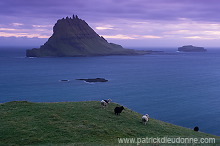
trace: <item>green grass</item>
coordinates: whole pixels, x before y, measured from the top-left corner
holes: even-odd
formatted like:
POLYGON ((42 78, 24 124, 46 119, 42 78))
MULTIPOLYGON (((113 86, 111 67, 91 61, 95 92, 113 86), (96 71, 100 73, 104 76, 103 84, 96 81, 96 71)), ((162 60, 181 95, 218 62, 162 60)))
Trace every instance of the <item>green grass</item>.
POLYGON ((195 132, 191 129, 186 128, 174 125, 150 118, 148 125, 143 125, 140 120, 142 115, 126 108, 119 116, 114 115, 113 109, 119 104, 111 103, 106 109, 102 109, 99 101, 75 102, 47 103, 32 103, 24 101, 16 101, 0 104, 0 145, 127 145, 118 143, 118 138, 124 138, 128 137, 135 138, 142 137, 140 138, 149 137, 182 137, 205 138, 212 137, 216 138, 216 145, 220 145, 220 137, 200 132, 195 132))

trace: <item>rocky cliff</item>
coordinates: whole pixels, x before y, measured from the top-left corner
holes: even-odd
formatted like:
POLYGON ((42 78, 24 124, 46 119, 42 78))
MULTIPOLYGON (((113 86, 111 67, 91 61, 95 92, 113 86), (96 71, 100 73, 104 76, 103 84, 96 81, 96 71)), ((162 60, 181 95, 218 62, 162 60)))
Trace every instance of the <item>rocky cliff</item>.
POLYGON ((64 57, 85 56, 91 56, 114 55, 128 55, 143 54, 146 52, 138 52, 134 50, 130 49, 125 49, 121 46, 116 44, 110 43, 107 42, 104 38, 99 36, 84 20, 80 19, 76 16, 72 15, 74 16, 71 18, 67 17, 59 20, 57 22, 53 28, 53 33, 46 43, 39 48, 35 48, 26 51, 26 56, 29 57, 45 57, 49 56, 60 57, 64 57))

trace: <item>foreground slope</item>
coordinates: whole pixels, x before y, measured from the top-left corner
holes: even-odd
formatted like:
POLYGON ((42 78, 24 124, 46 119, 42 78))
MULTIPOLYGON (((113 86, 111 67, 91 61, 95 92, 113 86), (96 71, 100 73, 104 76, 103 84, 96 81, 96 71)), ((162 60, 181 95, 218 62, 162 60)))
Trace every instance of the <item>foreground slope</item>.
MULTIPOLYGON (((131 137, 162 137, 166 136, 173 137, 194 137, 198 138, 205 137, 214 137, 219 139, 219 137, 200 132, 194 132, 193 130, 174 125, 150 118, 148 125, 143 125, 140 119, 141 115, 126 108, 119 116, 114 115, 113 110, 116 105, 118 104, 112 103, 106 109, 102 109, 99 101, 79 102, 53 103, 33 103, 22 101, 18 102, 13 102, 5 103, 0 105, 0 116, 1 114, 0 123, 0 145, 35 145, 62 144, 97 145, 118 145, 118 138, 131 137)), ((219 140, 215 141, 219 144, 219 140)))
POLYGON ((29 50, 26 51, 26 56, 29 57, 47 57, 51 56, 56 57, 65 57, 86 56, 91 56, 114 55, 133 55, 142 54, 146 52, 137 51, 130 49, 125 49, 121 46, 116 44, 110 43, 107 42, 104 38, 99 36, 84 20, 78 18, 78 16, 73 16, 72 18, 67 17, 59 20, 57 22, 53 28, 53 33, 46 43, 39 48, 36 48, 29 50))

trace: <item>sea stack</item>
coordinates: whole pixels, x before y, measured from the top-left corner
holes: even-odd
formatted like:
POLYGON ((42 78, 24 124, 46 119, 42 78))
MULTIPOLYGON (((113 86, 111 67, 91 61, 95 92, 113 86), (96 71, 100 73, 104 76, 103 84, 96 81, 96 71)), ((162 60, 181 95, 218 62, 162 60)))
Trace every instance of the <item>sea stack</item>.
POLYGON ((202 47, 198 47, 191 45, 187 45, 185 46, 180 47, 179 46, 178 51, 183 52, 203 52, 208 51, 202 47))
POLYGON ((29 57, 68 57, 93 56, 116 55, 132 55, 145 54, 146 52, 142 51, 144 52, 137 51, 130 49, 125 49, 121 46, 116 44, 110 43, 109 43, 102 37, 97 34, 84 20, 80 19, 76 14, 76 16, 72 15, 74 16, 69 18, 70 17, 63 18, 57 21, 53 28, 53 33, 46 43, 39 48, 34 48, 30 50, 26 50, 26 56, 29 57))

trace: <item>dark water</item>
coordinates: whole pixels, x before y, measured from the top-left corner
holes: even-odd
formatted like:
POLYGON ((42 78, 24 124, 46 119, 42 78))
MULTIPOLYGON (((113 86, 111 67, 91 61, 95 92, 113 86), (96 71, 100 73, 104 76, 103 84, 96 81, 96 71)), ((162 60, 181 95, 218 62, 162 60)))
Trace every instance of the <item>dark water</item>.
POLYGON ((10 49, 8 50, 0 50, 0 103, 17 100, 25 100, 33 102, 52 102, 75 101, 98 100, 112 98, 113 102, 117 102, 133 110, 143 114, 148 113, 150 117, 182 126, 192 128, 199 126, 201 131, 217 135, 220 135, 220 129, 219 125, 220 121, 220 50, 210 50, 205 53, 175 53, 175 50, 171 50, 172 54, 160 55, 128 56, 85 57, 65 58, 25 58, 25 51, 21 50, 15 51, 10 49), (82 78, 95 78, 102 77, 108 79, 110 82, 89 84, 75 79, 82 78), (59 82, 63 79, 71 80, 68 82, 59 82))

